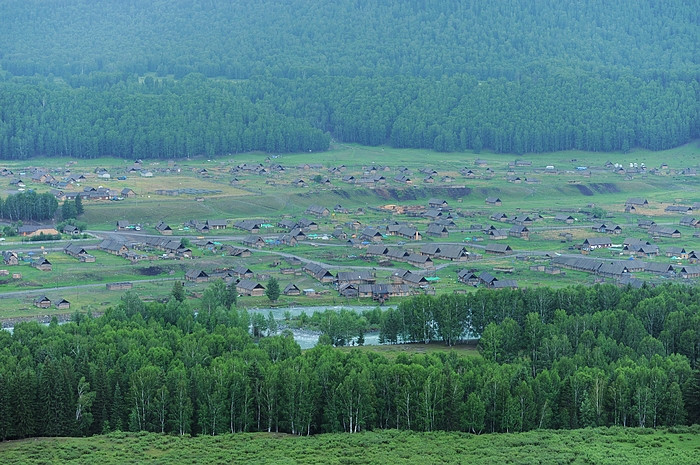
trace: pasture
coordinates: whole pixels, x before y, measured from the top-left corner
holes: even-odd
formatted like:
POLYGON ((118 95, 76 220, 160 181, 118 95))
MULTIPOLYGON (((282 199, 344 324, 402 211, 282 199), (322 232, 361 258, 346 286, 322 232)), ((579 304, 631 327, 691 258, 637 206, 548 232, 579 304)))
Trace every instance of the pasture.
MULTIPOLYGON (((71 300, 71 311, 94 311, 116 302, 120 293, 104 289, 107 282, 133 281, 142 297, 166 299, 173 279, 183 279, 188 269, 197 268, 208 272, 242 266, 250 267, 261 284, 273 275, 283 287, 291 283, 302 289, 314 289, 313 296, 282 296, 274 305, 367 305, 367 299, 340 296, 333 285, 320 283, 301 270, 304 261, 320 262, 334 273, 357 269, 371 270, 378 282, 390 282, 394 270, 406 269, 440 279, 432 281, 428 291, 438 293, 471 292, 475 289, 457 281, 457 271, 465 268, 477 273, 490 272, 500 279, 516 279, 520 287, 592 284, 600 280, 593 274, 570 270, 554 275, 531 269, 535 265, 547 265, 554 255, 580 255, 579 247, 585 238, 605 236, 590 229, 597 222, 622 226, 622 235, 610 237, 616 248, 594 250, 590 256, 609 260, 630 258, 620 250, 625 238, 645 239, 660 246, 659 256, 642 257, 646 261, 679 264, 662 252, 670 246, 700 251, 699 228, 679 225, 683 215, 665 211, 669 205, 691 205, 700 200, 697 177, 687 172, 700 166, 700 142, 661 152, 634 150, 627 154, 572 151, 518 156, 490 153, 435 153, 423 150, 336 144, 326 153, 304 153, 274 156, 260 153, 237 154, 214 159, 144 160, 137 171, 132 161, 105 158, 90 160, 38 159, 5 162, 2 166, 14 173, 0 180, 0 188, 7 194, 17 191, 10 181, 21 176, 29 189, 44 193, 56 187, 31 181, 31 173, 40 168, 59 179, 82 174, 85 180, 65 187, 66 192, 79 192, 88 186, 109 188, 114 194, 130 188, 137 195, 116 201, 84 201, 85 214, 80 217, 95 239, 79 241, 96 257, 95 263, 83 263, 61 252, 69 240, 39 244, 8 236, 0 249, 16 251, 23 259, 18 266, 3 268, 23 273, 20 281, 4 277, 0 288, 6 295, 0 302, 0 318, 47 314, 32 305, 38 295, 71 300), (121 236, 126 241, 140 240, 141 235, 159 235, 154 226, 162 220, 172 226, 174 239, 215 241, 216 247, 191 246, 194 259, 162 260, 158 251, 148 251, 149 262, 134 262, 93 249, 116 228, 117 219, 142 225, 141 233, 121 236), (382 244, 417 254, 424 244, 459 244, 479 259, 460 263, 437 259, 426 269, 407 263, 366 255, 366 244, 361 244, 361 231, 370 226, 384 234, 382 244), (247 258, 229 256, 220 248, 227 245, 239 246, 249 232, 231 227, 237 219, 261 219, 272 226, 260 232, 269 242, 289 231, 276 225, 281 219, 312 218, 319 226, 310 237, 293 247, 270 243, 247 258), (454 218, 447 237, 430 237, 424 232, 433 219, 424 215, 430 198, 446 199, 454 218), (528 239, 509 236, 497 242, 481 231, 488 226, 509 229, 515 216, 536 215, 528 239), (661 226, 678 228, 681 238, 652 237, 636 223, 643 218, 661 226), (424 236, 418 241, 386 234, 386 225, 394 221, 413 226, 424 236), (202 233, 187 223, 226 219, 227 228, 202 233), (30 267, 30 259, 42 254, 55 265, 49 273, 30 267), (506 256, 484 253, 485 245, 508 244, 515 252, 506 256), (625 212, 627 198, 646 198, 650 205, 625 212), (304 211, 313 204, 329 208, 329 216, 315 218, 304 211), (571 226, 554 220, 555 214, 566 212, 577 218, 571 226), (508 216, 508 222, 494 221, 491 216, 500 211, 508 216), (590 216, 595 206, 606 214, 601 219, 590 216), (485 204, 486 197, 499 197, 501 205, 485 204), (292 267, 284 262, 291 255, 302 261, 292 267), (108 171, 110 178, 98 178, 98 168, 108 171), (398 214, 397 206, 416 213, 398 214), (331 235, 340 229, 343 238, 331 235), (411 182, 398 179, 403 173, 411 182), (378 182, 365 182, 374 175, 378 182), (346 242, 355 238, 355 247, 346 242), (146 267, 157 271, 144 273, 146 267)), ((240 297, 239 304, 250 308, 271 305, 266 297, 240 297)), ((186 283, 190 297, 195 298, 205 285, 186 283)), ((664 282, 666 278, 640 272, 636 275, 654 283, 664 282)), ((697 277, 683 282, 696 283, 697 277)))

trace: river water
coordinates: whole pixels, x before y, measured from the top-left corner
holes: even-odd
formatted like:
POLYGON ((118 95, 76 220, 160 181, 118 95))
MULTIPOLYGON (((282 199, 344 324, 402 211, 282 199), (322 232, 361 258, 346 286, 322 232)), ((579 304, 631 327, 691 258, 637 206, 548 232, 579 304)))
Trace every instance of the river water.
MULTIPOLYGON (((288 311, 291 317, 298 317, 303 312, 310 316, 316 311, 322 312, 326 310, 332 310, 339 311, 345 309, 360 312, 377 308, 368 306, 327 306, 325 307, 296 307, 274 308, 251 308, 247 309, 249 314, 259 313, 266 317, 271 311, 276 321, 280 322, 278 334, 287 329, 284 324, 285 314, 288 311)), ((302 349, 308 349, 312 348, 317 344, 320 334, 319 332, 302 329, 293 329, 288 329, 293 333, 295 341, 299 344, 302 349)), ((364 345, 379 345, 379 333, 375 331, 366 333, 364 345)), ((4 329, 12 333, 14 329, 12 326, 4 329)), ((60 325, 66 322, 59 322, 60 325)), ((42 323, 48 326, 49 323, 42 323)), ((350 345, 353 344, 351 340, 350 345)))

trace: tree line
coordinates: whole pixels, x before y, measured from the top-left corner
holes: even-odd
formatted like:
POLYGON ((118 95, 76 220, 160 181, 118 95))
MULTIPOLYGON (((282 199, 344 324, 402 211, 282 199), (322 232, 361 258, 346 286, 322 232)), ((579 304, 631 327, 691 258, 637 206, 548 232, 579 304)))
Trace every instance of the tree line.
POLYGON ((43 221, 53 219, 58 206, 58 202, 55 196, 49 193, 45 193, 39 194, 33 191, 27 191, 14 194, 10 194, 4 199, 0 197, 0 218, 6 219, 13 222, 22 221, 43 221))
POLYGON ((210 80, 201 75, 189 75, 183 80, 140 78, 133 75, 117 75, 114 83, 104 84, 104 76, 76 76, 76 87, 42 78, 13 78, 0 83, 0 158, 21 159, 36 156, 70 156, 82 158, 113 156, 128 158, 173 158, 204 155, 209 156, 254 151, 274 153, 321 151, 329 149, 331 139, 368 145, 386 144, 401 148, 423 148, 442 152, 490 149, 497 152, 520 153, 577 149, 595 151, 627 151, 636 146, 658 151, 680 145, 700 135, 700 87, 695 77, 667 83, 624 75, 609 79, 584 72, 540 78, 524 77, 512 82, 500 77, 481 81, 470 75, 449 76, 438 80, 411 76, 350 78, 346 77, 316 77, 297 79, 262 77, 240 82, 210 80))
MULTIPOLYGON (((132 293, 125 293, 120 303, 98 318, 78 314, 67 324, 18 323, 12 334, 0 331, 0 437, 4 439, 38 436, 86 435, 118 430, 214 435, 244 431, 279 431, 298 435, 389 428, 429 431, 511 432, 545 428, 574 428, 598 425, 649 427, 700 422, 700 373, 696 360, 682 354, 683 340, 698 331, 697 290, 681 286, 636 290, 601 286, 586 293, 583 288, 569 288, 531 296, 530 305, 498 291, 482 291, 470 311, 481 319, 470 327, 480 337, 481 357, 461 357, 448 352, 425 355, 399 355, 394 359, 361 350, 341 351, 323 343, 303 353, 288 331, 279 336, 252 337, 250 314, 235 307, 235 295, 220 281, 206 290, 195 312, 176 285, 168 303, 144 302, 132 293)), ((401 312, 439 303, 421 298, 407 302, 401 312)), ((415 335, 421 341, 430 330, 424 328, 415 335)))
POLYGON ((697 9, 692 3, 675 0, 660 5, 652 0, 584 3, 572 0, 534 4, 526 0, 514 0, 484 3, 478 0, 454 0, 442 2, 391 0, 379 3, 362 0, 344 0, 320 5, 312 0, 240 0, 233 8, 227 0, 181 1, 154 0, 146 5, 135 0, 93 2, 89 0, 74 0, 50 4, 34 0, 28 2, 6 1, 3 9, 5 26, 0 31, 0 67, 16 75, 52 75, 63 78, 99 72, 155 73, 180 78, 194 71, 213 78, 244 79, 266 74, 287 78, 319 76, 419 76, 433 79, 467 72, 481 79, 504 77, 512 81, 527 75, 542 77, 564 69, 576 72, 591 70, 603 76, 615 76, 626 69, 643 78, 663 77, 672 80, 679 71, 697 72, 697 57, 688 45, 697 41, 697 9))

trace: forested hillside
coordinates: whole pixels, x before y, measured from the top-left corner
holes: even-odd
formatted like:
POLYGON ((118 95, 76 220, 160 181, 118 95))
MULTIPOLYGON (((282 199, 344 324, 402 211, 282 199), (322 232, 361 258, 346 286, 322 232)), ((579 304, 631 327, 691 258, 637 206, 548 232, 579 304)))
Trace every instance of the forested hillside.
POLYGON ((423 148, 443 151, 491 149, 498 152, 523 153, 576 148, 595 151, 628 150, 636 146, 654 149, 666 149, 698 137, 700 116, 699 12, 696 3, 678 1, 661 5, 651 1, 594 2, 464 1, 439 2, 407 1, 372 2, 258 1, 141 2, 72 0, 57 2, 3 0, 0 9, 0 158, 23 158, 40 155, 151 157, 177 157, 263 150, 272 153, 326 150, 331 140, 423 148))
MULTIPOLYGON (((169 303, 145 303, 132 293, 125 294, 120 304, 98 319, 79 315, 68 325, 19 323, 12 334, 0 330, 0 439, 46 436, 82 435, 121 430, 213 435, 249 431, 277 431, 300 435, 385 429, 425 431, 508 432, 549 428, 564 429, 606 425, 652 427, 697 423, 700 419, 700 395, 698 290, 685 286, 665 286, 635 290, 604 286, 521 292, 486 291, 464 296, 446 296, 409 301, 395 310, 364 315, 382 326, 385 339, 428 340, 439 338, 451 344, 469 332, 480 337, 481 357, 459 357, 453 352, 410 356, 404 353, 393 359, 362 350, 340 351, 325 343, 303 353, 290 334, 252 339, 248 312, 231 306, 221 281, 205 290, 197 317, 174 290, 169 303)), ((333 341, 341 318, 325 328, 322 340, 333 341)))

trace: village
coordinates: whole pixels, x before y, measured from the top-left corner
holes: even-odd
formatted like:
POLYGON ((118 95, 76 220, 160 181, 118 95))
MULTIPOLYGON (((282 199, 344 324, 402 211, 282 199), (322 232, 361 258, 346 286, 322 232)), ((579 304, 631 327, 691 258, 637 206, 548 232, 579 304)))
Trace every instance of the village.
POLYGON ((206 284, 218 278, 235 287, 243 305, 266 306, 265 283, 273 276, 281 283, 282 298, 274 305, 394 305, 403 297, 421 294, 464 293, 479 288, 521 288, 609 282, 622 286, 651 286, 671 281, 695 284, 700 276, 700 197, 696 188, 669 193, 652 188, 657 185, 692 186, 696 181, 696 167, 631 162, 629 166, 588 158, 584 167, 574 158, 563 165, 546 159, 511 159, 492 153, 468 158, 455 156, 446 163, 414 162, 350 164, 351 156, 343 163, 289 163, 294 157, 265 156, 259 163, 239 160, 263 156, 238 155, 229 160, 151 162, 139 160, 118 165, 78 166, 75 161, 51 167, 7 166, 0 171, 8 195, 29 191, 50 192, 60 203, 84 200, 83 229, 71 223, 21 224, 6 223, 5 230, 17 226, 1 243, 3 261, 0 282, 6 297, 0 305, 17 305, 26 311, 73 310, 70 300, 113 303, 112 290, 137 289, 155 296, 166 295, 173 280, 182 280, 194 298, 206 284), (80 275, 79 283, 69 277, 80 275))

